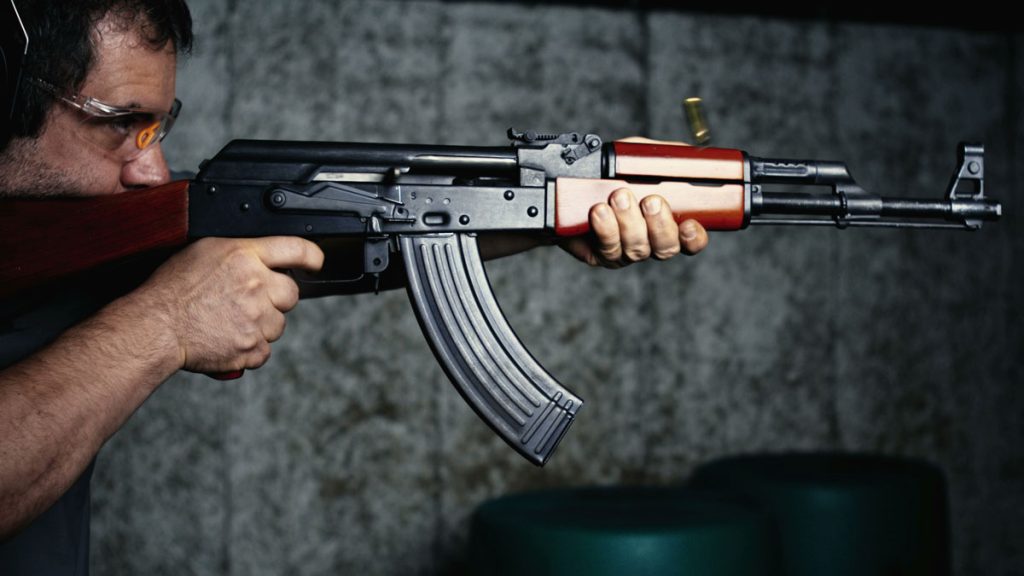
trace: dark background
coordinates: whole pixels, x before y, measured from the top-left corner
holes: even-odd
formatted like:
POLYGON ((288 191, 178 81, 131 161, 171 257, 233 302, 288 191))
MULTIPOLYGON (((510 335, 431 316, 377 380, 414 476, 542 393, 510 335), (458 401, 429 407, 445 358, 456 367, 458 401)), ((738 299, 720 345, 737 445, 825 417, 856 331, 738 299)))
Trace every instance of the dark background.
POLYGON ((547 468, 535 469, 506 448, 466 407, 437 367, 402 292, 304 302, 289 318, 289 329, 268 365, 231 384, 183 375, 163 386, 101 454, 95 481, 93 564, 96 574, 435 574, 460 566, 471 510, 486 498, 535 487, 627 483, 676 484, 700 464, 721 456, 758 451, 850 450, 912 456, 935 462, 949 475, 955 574, 1021 574, 1024 557, 1018 525, 1024 509, 1024 407, 1020 289, 1022 285, 1021 118, 1024 72, 1022 35, 1008 17, 976 8, 964 17, 881 13, 882 21, 854 10, 748 12, 741 4, 720 13, 675 11, 665 2, 524 4, 375 1, 193 1, 198 47, 178 79, 184 114, 166 147, 174 167, 191 169, 233 137, 499 145, 508 126, 598 133, 608 139, 637 134, 668 139, 686 136, 679 103, 685 96, 703 96, 716 144, 766 156, 844 159, 865 189, 890 195, 939 196, 947 185, 960 139, 986 143, 987 193, 1003 201, 1006 218, 978 233, 762 228, 714 236, 704 255, 615 271, 590 270, 556 249, 539 250, 487 266, 500 302, 520 337, 551 372, 589 402, 547 468))

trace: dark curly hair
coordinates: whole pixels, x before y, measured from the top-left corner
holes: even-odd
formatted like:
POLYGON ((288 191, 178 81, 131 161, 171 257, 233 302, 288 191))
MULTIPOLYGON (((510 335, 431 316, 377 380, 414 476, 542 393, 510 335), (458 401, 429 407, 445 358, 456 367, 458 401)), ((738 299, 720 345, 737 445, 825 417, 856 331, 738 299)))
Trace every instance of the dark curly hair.
MULTIPOLYGON (((177 53, 190 53, 193 39, 191 14, 184 0, 19 0, 17 4, 30 40, 29 51, 23 67, 23 77, 30 76, 44 79, 63 93, 76 93, 84 83, 95 61, 93 30, 97 24, 109 15, 120 25, 138 31, 142 40, 156 50, 171 42, 177 53)), ((39 135, 47 115, 55 101, 53 96, 30 83, 22 81, 13 117, 7 130, 0 130, 0 134, 7 133, 11 137, 35 137, 39 135)), ((8 141, 0 141, 0 153, 5 149, 8 141)))

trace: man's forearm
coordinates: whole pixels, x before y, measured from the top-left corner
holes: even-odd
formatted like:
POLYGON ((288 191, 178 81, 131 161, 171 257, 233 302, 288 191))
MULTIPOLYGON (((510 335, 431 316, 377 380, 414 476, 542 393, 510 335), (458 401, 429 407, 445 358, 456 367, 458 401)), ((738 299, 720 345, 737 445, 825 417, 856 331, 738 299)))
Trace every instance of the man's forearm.
POLYGON ((102 445, 165 379, 179 369, 215 374, 260 366, 269 356, 269 344, 284 332, 284 314, 298 302, 298 289, 292 280, 275 269, 319 270, 323 255, 313 243, 296 238, 280 237, 255 239, 207 239, 194 243, 165 262, 141 287, 108 305, 91 318, 62 334, 55 342, 34 355, 0 373, 0 540, 6 537, 51 505, 78 477, 102 445))
POLYGON ((138 294, 133 293, 110 304, 88 320, 69 330, 53 343, 25 360, 0 372, 0 540, 6 539, 46 509, 64 493, 88 465, 103 444, 160 384, 176 371, 180 364, 178 347, 162 316, 149 310, 138 294))

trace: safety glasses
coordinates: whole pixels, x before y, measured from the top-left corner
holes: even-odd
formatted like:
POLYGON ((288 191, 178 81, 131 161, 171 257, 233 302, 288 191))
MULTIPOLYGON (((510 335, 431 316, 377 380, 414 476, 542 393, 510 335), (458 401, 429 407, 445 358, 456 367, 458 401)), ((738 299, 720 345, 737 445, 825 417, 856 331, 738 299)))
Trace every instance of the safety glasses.
POLYGON ((176 98, 169 111, 114 106, 90 97, 79 95, 65 96, 60 94, 56 87, 41 79, 31 77, 27 80, 37 87, 51 94, 63 103, 80 111, 83 117, 78 132, 80 136, 124 161, 129 161, 135 159, 151 146, 163 140, 172 128, 181 108, 181 101, 176 98))

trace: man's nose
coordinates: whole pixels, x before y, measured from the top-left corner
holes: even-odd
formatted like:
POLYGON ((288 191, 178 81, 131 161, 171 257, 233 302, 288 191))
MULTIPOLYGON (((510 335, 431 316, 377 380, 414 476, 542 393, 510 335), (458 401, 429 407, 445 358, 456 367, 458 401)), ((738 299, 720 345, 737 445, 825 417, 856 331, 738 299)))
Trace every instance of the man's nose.
POLYGON ((166 183, 170 181, 169 169, 160 143, 156 143, 146 150, 139 156, 123 165, 121 175, 121 185, 127 189, 154 186, 166 183))

